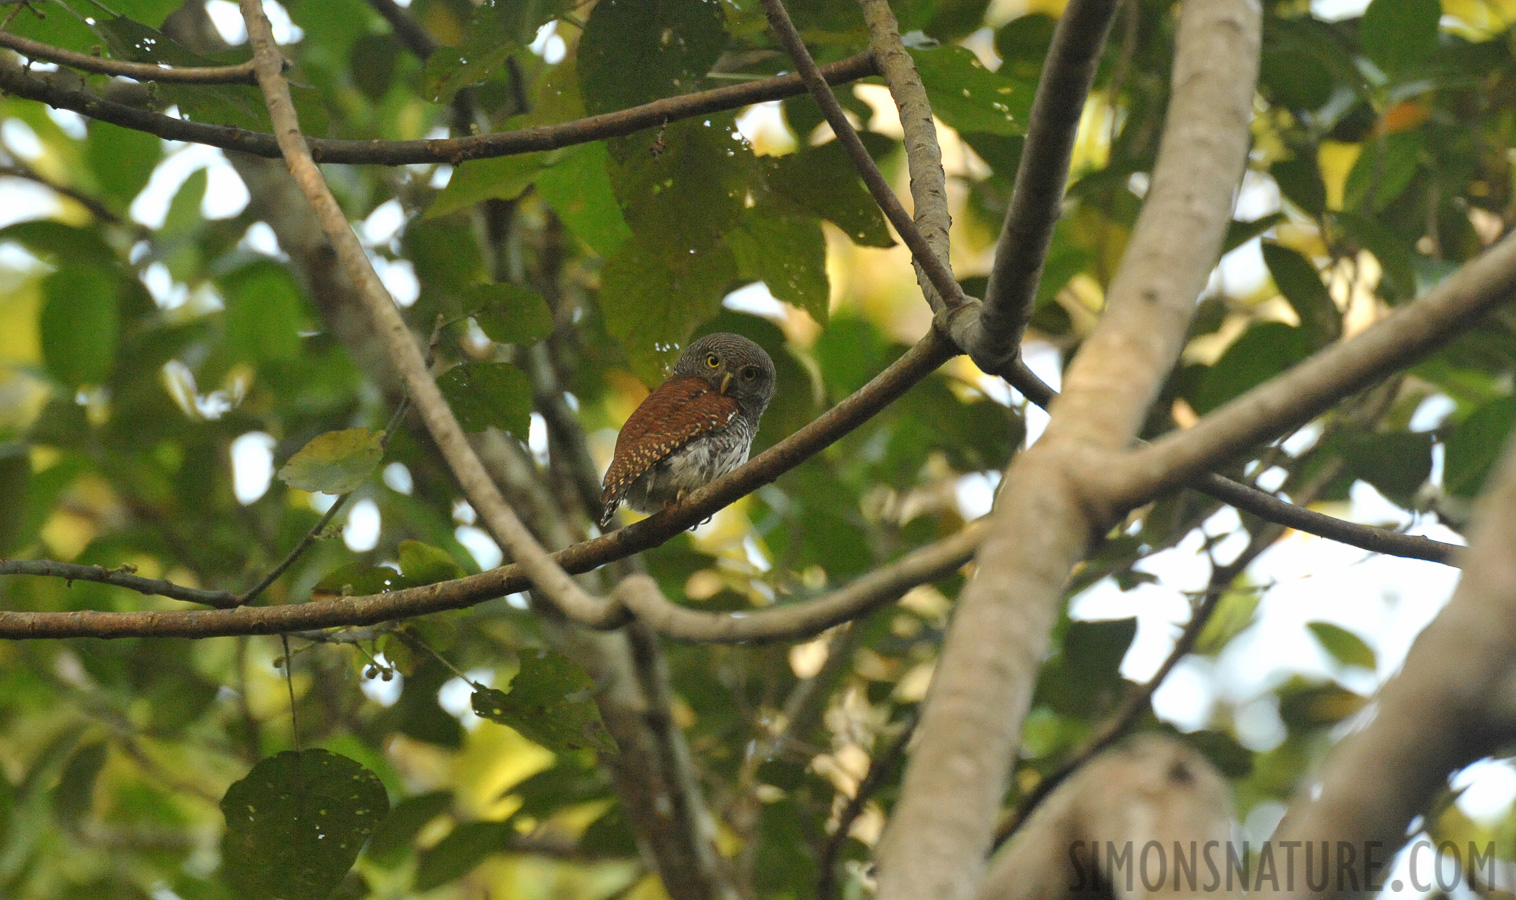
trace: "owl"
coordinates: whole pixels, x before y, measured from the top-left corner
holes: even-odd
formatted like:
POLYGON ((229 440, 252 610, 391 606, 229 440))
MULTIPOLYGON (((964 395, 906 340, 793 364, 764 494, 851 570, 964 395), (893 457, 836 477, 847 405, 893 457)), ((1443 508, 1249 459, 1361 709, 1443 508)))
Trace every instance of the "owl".
POLYGON ((771 358, 757 343, 735 334, 715 333, 693 342, 674 365, 671 375, 636 408, 619 433, 615 452, 603 482, 600 526, 607 529, 622 502, 639 512, 652 513, 674 504, 689 492, 739 467, 746 461, 762 415, 775 390, 775 370, 771 358))

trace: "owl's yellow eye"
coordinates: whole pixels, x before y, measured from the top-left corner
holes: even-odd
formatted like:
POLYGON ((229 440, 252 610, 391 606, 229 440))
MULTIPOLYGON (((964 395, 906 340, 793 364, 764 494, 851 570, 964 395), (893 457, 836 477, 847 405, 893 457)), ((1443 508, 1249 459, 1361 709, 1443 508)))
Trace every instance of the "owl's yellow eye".
POLYGON ((748 366, 743 369, 741 373, 744 379, 750 381, 754 380, 758 374, 758 368, 753 366, 748 366))
POLYGON ((717 368, 721 362, 715 354, 711 354, 706 357, 706 365, 711 368, 717 368))

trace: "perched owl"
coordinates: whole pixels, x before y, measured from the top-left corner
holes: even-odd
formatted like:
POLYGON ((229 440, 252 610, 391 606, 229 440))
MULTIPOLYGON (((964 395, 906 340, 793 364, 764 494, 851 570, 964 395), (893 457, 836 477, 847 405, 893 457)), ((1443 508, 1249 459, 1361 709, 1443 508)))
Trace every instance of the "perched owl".
POLYGON ((775 368, 769 355, 756 343, 735 334, 715 333, 693 342, 677 361, 670 377, 650 394, 631 415, 619 434, 614 455, 603 482, 601 528, 607 528, 622 501, 638 512, 653 513, 677 502, 683 495, 737 468, 748 459, 750 447, 775 386, 775 368))

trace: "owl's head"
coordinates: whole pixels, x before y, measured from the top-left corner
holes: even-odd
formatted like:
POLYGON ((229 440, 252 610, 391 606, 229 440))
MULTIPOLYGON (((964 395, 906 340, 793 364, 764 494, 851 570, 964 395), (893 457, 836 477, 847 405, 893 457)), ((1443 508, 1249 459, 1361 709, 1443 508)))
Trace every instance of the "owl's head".
POLYGON ((747 415, 755 419, 760 416, 773 394, 775 383, 775 369, 771 358, 758 344, 744 337, 729 333, 713 333, 694 342, 686 349, 673 368, 673 375, 694 376, 704 379, 719 391, 735 399, 747 415))

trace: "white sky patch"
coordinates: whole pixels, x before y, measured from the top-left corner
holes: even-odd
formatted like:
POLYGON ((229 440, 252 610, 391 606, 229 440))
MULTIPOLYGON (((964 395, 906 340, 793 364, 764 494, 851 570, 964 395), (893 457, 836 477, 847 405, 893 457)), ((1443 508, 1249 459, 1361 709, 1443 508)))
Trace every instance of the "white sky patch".
POLYGON ((276 440, 265 432, 249 432, 238 437, 230 444, 234 493, 239 503, 245 506, 255 502, 267 492, 273 476, 273 451, 276 440))
POLYGON ((480 528, 469 525, 459 525, 454 532, 454 536, 475 559, 483 570, 492 569, 500 565, 503 559, 503 554, 500 548, 488 534, 480 528))
POLYGON ((56 194, 47 187, 23 179, 6 177, 0 179, 0 227, 5 227, 18 222, 55 217, 63 211, 63 205, 56 194))
POLYGON ((370 499, 365 498, 359 501, 350 508, 342 533, 344 542, 350 551, 357 552, 365 552, 372 549, 377 545, 381 530, 381 516, 377 505, 370 499))
POLYGON ((419 281, 409 260, 389 260, 370 253, 369 257, 381 281, 396 303, 404 309, 413 305, 419 297, 419 281))
POLYGON ((24 159, 30 161, 39 159, 44 151, 44 146, 32 128, 24 122, 17 119, 9 119, 0 124, 0 140, 8 151, 24 159))
POLYGON ((385 466, 382 472, 382 481, 393 490, 401 494, 410 495, 413 490, 414 484, 412 476, 408 469, 403 463, 393 462, 385 466))
POLYGON ((472 710, 472 696, 475 684, 492 687, 495 672, 485 669, 474 669, 465 673, 469 681, 455 677, 444 683, 438 692, 438 704, 446 711, 457 718, 466 729, 474 729, 482 721, 472 710))
POLYGON ((365 243, 370 246, 386 245, 395 239, 406 220, 405 212, 398 200, 391 199, 377 206, 361 224, 360 231, 365 243))
MULTIPOLYGON (((1030 342, 1023 347, 1023 360, 1038 377, 1056 390, 1061 390, 1061 375, 1062 355, 1057 349, 1048 344, 1040 342, 1030 342)), ((1033 404, 1028 403, 1026 407, 1027 447, 1035 442, 1046 428, 1049 418, 1046 412, 1033 404)))
MULTIPOLYGON (((381 678, 363 678, 359 680, 360 690, 371 700, 386 708, 392 706, 399 698, 403 689, 404 677, 400 672, 392 670, 392 677, 387 681, 381 678)), ((381 652, 374 658, 381 666, 390 663, 381 652)))
POLYGON ((239 248, 280 260, 289 259, 280 246, 276 234, 267 222, 259 221, 253 223, 247 230, 239 242, 239 248))
POLYGON ((1483 824, 1494 826, 1509 813, 1512 803, 1516 801, 1516 771, 1509 762, 1485 759, 1466 767, 1452 779, 1453 790, 1466 789, 1456 802, 1459 808, 1471 818, 1483 824))
POLYGON ((786 315, 785 305, 773 296, 767 285, 761 282, 755 282, 729 293, 722 301, 722 305, 731 310, 755 315, 773 321, 782 321, 786 315))
POLYGON ((201 204, 201 214, 208 219, 226 219, 240 214, 250 200, 246 187, 218 148, 189 144, 168 154, 154 171, 147 185, 132 203, 130 213, 132 219, 152 229, 160 228, 176 195, 190 176, 201 169, 207 170, 207 188, 201 204))

